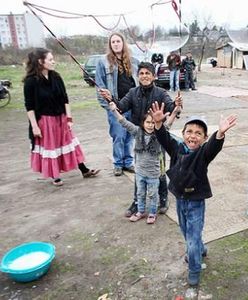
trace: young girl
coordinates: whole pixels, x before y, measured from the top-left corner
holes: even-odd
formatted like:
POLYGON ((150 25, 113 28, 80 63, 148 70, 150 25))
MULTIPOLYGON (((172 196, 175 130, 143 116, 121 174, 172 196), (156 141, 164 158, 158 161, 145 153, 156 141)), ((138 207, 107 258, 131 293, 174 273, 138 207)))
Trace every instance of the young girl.
MULTIPOLYGON (((136 126, 124 118, 117 110, 114 102, 110 102, 109 106, 122 126, 126 128, 135 138, 135 146, 134 150, 135 154, 135 178, 137 186, 138 212, 129 218, 130 221, 135 222, 143 218, 147 217, 147 225, 148 224, 154 224, 156 219, 159 196, 158 194, 160 170, 160 161, 159 157, 161 153, 161 148, 154 133, 154 121, 150 114, 145 114, 141 126, 136 126), (147 196, 150 204, 148 209, 149 213, 147 216, 146 211, 146 196, 147 196)), ((172 124, 176 116, 178 108, 172 113, 168 121, 167 126, 172 124)))

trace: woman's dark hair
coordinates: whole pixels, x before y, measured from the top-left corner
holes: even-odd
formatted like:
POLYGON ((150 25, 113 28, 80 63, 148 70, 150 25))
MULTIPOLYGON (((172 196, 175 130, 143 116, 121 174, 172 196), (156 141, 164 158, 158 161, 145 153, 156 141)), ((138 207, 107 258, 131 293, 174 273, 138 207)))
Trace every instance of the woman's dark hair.
POLYGON ((40 59, 43 63, 48 53, 51 53, 51 51, 47 49, 43 48, 36 48, 31 52, 29 53, 27 58, 26 65, 26 74, 23 80, 30 76, 35 76, 38 78, 42 76, 42 73, 43 67, 40 63, 39 61, 40 59))

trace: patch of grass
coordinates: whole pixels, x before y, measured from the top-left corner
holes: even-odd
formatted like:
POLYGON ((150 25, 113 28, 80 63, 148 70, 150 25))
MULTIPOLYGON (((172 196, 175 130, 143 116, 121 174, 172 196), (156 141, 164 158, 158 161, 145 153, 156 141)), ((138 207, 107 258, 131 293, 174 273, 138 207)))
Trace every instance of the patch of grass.
POLYGON ((72 103, 71 106, 72 110, 76 110, 81 109, 90 108, 99 109, 99 103, 96 101, 88 100, 90 101, 76 102, 72 103))
MULTIPOLYGON (((85 83, 83 79, 83 75, 81 69, 73 62, 63 62, 56 65, 56 71, 60 73, 64 81, 69 99, 73 110, 82 109, 91 107, 95 108, 100 107, 97 101, 96 96, 96 91, 94 87, 90 87, 85 83)), ((23 89, 23 85, 22 80, 25 74, 25 67, 20 65, 16 66, 1 66, 1 79, 9 79, 12 83, 12 87, 10 88, 11 100, 9 104, 3 109, 7 110, 16 109, 25 111, 24 102, 23 89)))
MULTIPOLYGON (((247 231, 242 233, 236 234, 214 242, 212 243, 213 245, 212 250, 214 258, 211 261, 211 256, 207 264, 207 268, 208 269, 204 270, 201 282, 201 286, 206 290, 214 294, 215 299, 227 299, 228 296, 230 300, 230 294, 233 291, 229 288, 233 286, 233 290, 235 293, 235 285, 239 286, 242 285, 242 278, 247 278, 248 267, 247 263, 248 259, 248 248, 247 231)), ((247 284, 244 279, 244 291, 238 289, 238 298, 239 300, 248 298, 246 295, 248 291, 247 284)))
POLYGON ((103 253, 99 259, 99 263, 104 264, 102 265, 108 266, 112 265, 113 266, 127 262, 130 258, 130 254, 128 254, 127 249, 122 247, 118 247, 110 246, 112 247, 108 247, 103 253))
POLYGON ((151 274, 154 267, 143 259, 139 259, 134 262, 131 263, 126 267, 124 273, 123 271, 123 276, 122 281, 126 281, 127 283, 131 283, 136 280, 142 275, 151 274))
POLYGON ((70 233, 70 236, 67 237, 67 243, 72 245, 73 247, 77 249, 81 249, 83 251, 89 251, 94 248, 95 244, 94 240, 90 235, 75 231, 70 233))
POLYGON ((75 270, 75 266, 71 264, 68 262, 66 262, 62 260, 58 261, 59 260, 54 260, 53 264, 52 265, 52 269, 57 270, 55 271, 59 274, 61 274, 74 271, 75 270))

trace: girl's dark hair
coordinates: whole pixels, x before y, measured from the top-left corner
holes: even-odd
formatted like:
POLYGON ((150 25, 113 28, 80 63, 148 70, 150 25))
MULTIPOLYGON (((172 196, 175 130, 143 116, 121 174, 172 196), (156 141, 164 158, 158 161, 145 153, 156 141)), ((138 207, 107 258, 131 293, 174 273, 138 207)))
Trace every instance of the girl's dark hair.
POLYGON ((151 114, 147 113, 143 116, 140 126, 142 126, 140 127, 144 129, 144 124, 145 120, 149 117, 147 116, 151 116, 151 118, 152 118, 151 114))
POLYGON ((43 63, 48 53, 51 53, 51 51, 47 49, 43 48, 36 48, 31 52, 29 53, 27 58, 26 65, 26 74, 23 80, 30 76, 35 76, 39 79, 42 75, 43 66, 42 66, 39 61, 40 59, 43 63))

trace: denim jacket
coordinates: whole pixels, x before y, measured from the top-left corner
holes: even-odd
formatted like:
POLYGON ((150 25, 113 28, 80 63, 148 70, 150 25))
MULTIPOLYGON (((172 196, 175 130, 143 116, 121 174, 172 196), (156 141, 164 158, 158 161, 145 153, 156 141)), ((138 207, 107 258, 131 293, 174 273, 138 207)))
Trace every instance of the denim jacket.
MULTIPOLYGON (((103 88, 108 89, 115 98, 116 99, 118 99, 118 81, 117 83, 118 77, 118 66, 114 64, 112 72, 110 69, 109 63, 107 59, 107 56, 104 56, 98 63, 96 67, 96 69, 95 80, 97 85, 97 89, 99 88, 103 88)), ((131 58, 132 70, 132 76, 135 82, 136 87, 138 84, 138 77, 137 79, 138 65, 139 61, 135 58, 131 58)), ((97 98, 99 102, 102 107, 108 110, 108 104, 106 100, 97 92, 97 98)))

